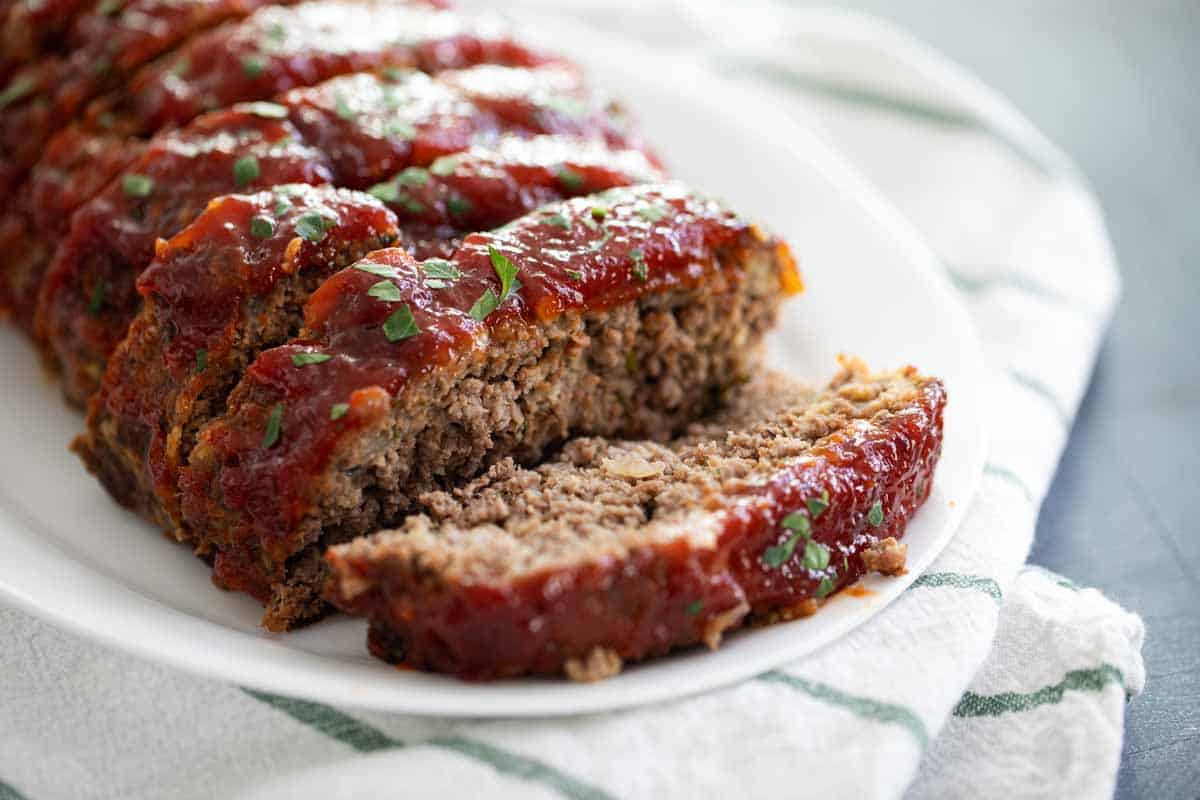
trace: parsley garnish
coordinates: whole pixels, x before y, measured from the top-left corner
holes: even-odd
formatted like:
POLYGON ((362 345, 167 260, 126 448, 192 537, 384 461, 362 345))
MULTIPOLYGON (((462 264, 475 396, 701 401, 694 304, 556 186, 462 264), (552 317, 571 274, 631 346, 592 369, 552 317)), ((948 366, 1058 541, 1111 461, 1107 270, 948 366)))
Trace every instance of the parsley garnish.
POLYGON ((629 256, 632 262, 632 273, 638 281, 643 282, 647 281, 647 267, 641 248, 635 248, 630 251, 629 256))
POLYGON ((835 588, 834 582, 828 577, 823 577, 821 580, 815 593, 815 597, 818 599, 824 598, 833 592, 835 588))
POLYGON ((498 304, 504 302, 512 292, 517 291, 521 288, 521 283, 516 278, 519 269, 504 255, 495 248, 489 245, 488 250, 489 256, 494 269, 501 281, 501 292, 498 298, 498 304))
POLYGON ((288 115, 288 110, 285 106, 270 102, 260 101, 245 104, 244 109, 254 115, 262 118, 271 119, 285 119, 288 115))
POLYGON ((489 286, 484 292, 476 301, 468 312, 469 316, 478 321, 482 321, 495 310, 498 305, 498 301, 493 291, 489 286))
POLYGON ((335 98, 335 111, 338 117, 345 120, 353 119, 357 114, 350 106, 345 96, 338 94, 335 98))
POLYGON ((601 205, 593 206, 591 210, 591 215, 596 221, 601 222, 605 219, 609 211, 608 207, 601 205))
POLYGON ((584 275, 582 271, 566 269, 565 272, 568 277, 575 281, 581 281, 584 279, 584 275))
POLYGON ((190 63, 188 59, 184 58, 179 58, 172 66, 168 73, 177 78, 181 78, 185 77, 190 68, 190 63))
POLYGON ((574 191, 582 188, 585 182, 583 177, 576 172, 565 166, 561 166, 556 173, 556 177, 566 189, 574 191))
POLYGON ((470 212, 473 207, 471 203, 463 198, 456 196, 451 196, 446 203, 446 207, 451 216, 462 216, 470 212))
POLYGON ((307 212, 298 219, 295 225, 296 233, 308 241, 314 243, 319 243, 324 239, 329 228, 337 224, 337 220, 332 220, 316 212, 307 212))
POLYGON ((453 156, 442 156, 437 159, 430 165, 429 170, 432 174, 441 177, 445 177, 454 173, 457 168, 459 162, 457 157, 453 156))
POLYGON ((420 267, 426 276, 426 286, 435 289, 447 288, 462 277, 457 265, 444 259, 427 259, 420 267))
POLYGON ((781 523, 783 527, 794 531, 792 535, 781 544, 770 547, 764 551, 762 559, 765 565, 770 568, 777 568, 791 558, 799 542, 803 539, 807 539, 811 535, 810 520, 801 512, 794 512, 784 517, 781 523))
POLYGON ((685 607, 685 613, 689 616, 694 616, 700 613, 703 607, 703 602, 700 600, 694 600, 685 607))
POLYGON ((284 408, 283 403, 277 403, 273 408, 269 416, 262 444, 262 449, 269 449, 277 443, 280 437, 281 429, 281 425, 284 408))
POLYGON ((647 221, 652 223, 662 220, 666 215, 666 210, 661 207, 654 205, 646 205, 637 207, 636 213, 647 221))
POLYGON ((387 302, 397 302, 404 299, 397 285, 388 280, 381 280, 371 286, 368 290, 368 295, 387 302))
POLYGON ((412 166, 404 169, 396 178, 396 182, 400 185, 405 185, 418 186, 425 185, 429 180, 429 171, 420 167, 412 166))
POLYGON ((330 412, 330 420, 337 420, 344 416, 349 410, 349 403, 337 403, 332 406, 330 412))
POLYGON ((548 216, 545 220, 546 224, 555 226, 567 231, 571 231, 571 223, 563 214, 555 213, 548 216))
POLYGON ((292 355, 291 359, 294 365, 298 367, 323 363, 330 360, 332 356, 325 353, 312 353, 306 352, 304 353, 296 353, 292 355))
POLYGON ((880 500, 876 500, 869 510, 867 516, 866 520, 869 525, 874 528, 880 526, 884 520, 884 516, 882 508, 882 504, 880 500))
POLYGON ((399 198, 399 189, 395 182, 388 181, 375 184, 367 190, 368 193, 383 202, 389 204, 397 202, 399 198))
POLYGON ((382 277, 393 277, 397 275, 396 271, 392 266, 369 261, 362 261, 353 265, 353 268, 365 272, 382 277))
POLYGON ((201 372, 205 371, 207 367, 207 350, 204 348, 199 348, 196 352, 196 371, 201 372))
POLYGON ((415 128, 412 124, 402 121, 393 121, 386 126, 385 131, 388 135, 398 137, 407 140, 412 140, 416 138, 417 132, 415 128))
POLYGON ((422 214, 425 210, 425 206, 421 203, 406 193, 398 193, 395 204, 399 206, 406 211, 412 214, 422 214))
POLYGON ((813 520, 817 519, 829 506, 829 494, 826 488, 820 497, 810 498, 806 500, 806 506, 813 520))
POLYGON ((408 305, 406 304, 400 307, 389 316, 382 326, 384 333, 389 342, 396 342, 417 335, 420 331, 408 305))
POLYGON ((87 312, 89 316, 94 317, 98 316, 104 305, 108 292, 108 283, 104 281, 99 281, 94 287, 90 297, 87 312))
POLYGON ((0 110, 22 99, 31 93, 35 87, 34 82, 29 78, 23 77, 10 82, 0 93, 0 110))
POLYGON ((251 219, 250 229, 253 236, 262 239, 268 238, 274 234, 275 230, 275 225, 272 220, 264 216, 256 215, 251 219))
POLYGON ((830 552, 827 547, 813 540, 810 540, 806 543, 804 555, 804 565, 808 570, 819 571, 824 569, 828 566, 830 558, 830 552))
POLYGON ((127 196, 135 198, 144 198, 150 195, 154 188, 154 182, 152 178, 142 174, 132 173, 128 173, 123 176, 122 181, 122 189, 127 196))
POLYGON ((242 64, 243 71, 246 76, 252 79, 257 78, 262 75, 266 68, 266 61, 260 56, 255 55, 243 59, 242 64))
POLYGON ((807 538, 811 533, 811 527, 809 518, 805 516, 802 512, 793 512, 785 517, 782 521, 782 526, 798 532, 807 538))
POLYGON ((247 155, 234 162, 233 169, 234 182, 237 188, 243 188, 252 182, 260 176, 260 166, 256 157, 252 155, 247 155))

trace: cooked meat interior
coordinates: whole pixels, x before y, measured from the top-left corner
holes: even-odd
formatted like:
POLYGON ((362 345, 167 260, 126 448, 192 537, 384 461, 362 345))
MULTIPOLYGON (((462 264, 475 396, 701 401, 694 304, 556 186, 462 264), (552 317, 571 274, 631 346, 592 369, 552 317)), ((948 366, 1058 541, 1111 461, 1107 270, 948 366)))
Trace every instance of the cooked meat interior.
POLYGON ((341 608, 370 618, 372 652, 385 659, 477 679, 536 673, 590 680, 612 674, 621 664, 700 642, 716 648, 724 632, 753 620, 769 621, 812 613, 828 596, 872 570, 902 570, 904 526, 927 496, 941 444, 943 388, 911 368, 875 376, 852 362, 824 391, 815 394, 777 375, 763 375, 735 392, 728 409, 669 443, 581 438, 570 441, 556 458, 535 468, 521 468, 507 458, 465 487, 418 496, 425 513, 410 517, 403 527, 331 548, 328 596, 341 608))

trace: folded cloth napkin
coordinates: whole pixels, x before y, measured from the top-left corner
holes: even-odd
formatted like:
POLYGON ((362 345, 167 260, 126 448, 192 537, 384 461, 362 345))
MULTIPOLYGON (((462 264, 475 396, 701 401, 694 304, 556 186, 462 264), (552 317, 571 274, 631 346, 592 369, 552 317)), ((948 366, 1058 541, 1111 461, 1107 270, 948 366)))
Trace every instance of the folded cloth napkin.
POLYGON ((937 562, 885 611, 830 647, 730 688, 623 712, 541 721, 451 721, 344 710, 197 679, 71 638, 13 609, 0 609, 0 798, 114 798, 449 796, 679 797, 1098 797, 1111 795, 1120 754, 1124 701, 1143 686, 1140 619, 1060 577, 1024 565, 1035 521, 1117 294, 1119 280, 1096 204, 1070 162, 993 93, 906 36, 870 18, 762 4, 603 2, 517 1, 505 6, 514 16, 555 13, 639 37, 776 102, 820 130, 864 170, 927 238, 970 307, 987 352, 994 408, 991 459, 961 529, 937 562))

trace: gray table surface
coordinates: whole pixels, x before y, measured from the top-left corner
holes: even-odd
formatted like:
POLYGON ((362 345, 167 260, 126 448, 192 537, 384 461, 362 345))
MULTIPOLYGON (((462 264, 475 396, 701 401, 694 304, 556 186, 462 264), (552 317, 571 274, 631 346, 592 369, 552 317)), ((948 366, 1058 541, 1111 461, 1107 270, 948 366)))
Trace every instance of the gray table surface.
POLYGON ((1149 675, 1144 693, 1128 703, 1125 747, 1116 796, 1123 798, 1200 798, 1200 553, 1198 479, 1200 472, 1200 0, 1017 0, 959 3, 942 0, 846 0, 838 5, 869 11, 897 23, 959 62, 1005 95, 1080 164, 1102 203, 1124 278, 1124 294, 1039 522, 1032 560, 1101 591, 1145 618, 1148 631, 1144 654, 1149 675))

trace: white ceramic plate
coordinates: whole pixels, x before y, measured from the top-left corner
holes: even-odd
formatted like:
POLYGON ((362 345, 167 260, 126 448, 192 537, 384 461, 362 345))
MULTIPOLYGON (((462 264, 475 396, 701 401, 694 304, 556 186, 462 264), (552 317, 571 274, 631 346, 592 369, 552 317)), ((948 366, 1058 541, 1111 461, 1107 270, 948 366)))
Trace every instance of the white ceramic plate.
POLYGON ((809 292, 791 303, 771 343, 774 365, 816 383, 830 377, 838 352, 856 353, 881 368, 911 363, 946 380, 949 394, 944 451, 931 497, 908 529, 910 574, 900 579, 869 578, 865 596, 837 596, 814 618, 731 635, 717 652, 698 649, 633 667, 610 680, 590 685, 533 679, 476 685, 390 667, 366 655, 364 621, 337 616, 295 633, 275 636, 257 627, 261 609, 249 598, 216 590, 203 563, 112 503, 64 446, 83 427, 80 416, 64 407, 24 341, 11 330, 0 331, 0 362, 4 364, 0 434, 0 590, 10 600, 53 623, 123 650, 208 677, 264 690, 346 706, 448 716, 511 716, 552 715, 619 708, 693 693, 743 679, 820 648, 876 614, 925 569, 951 537, 977 485, 985 450, 980 401, 982 359, 970 322, 924 246, 902 220, 829 148, 775 110, 626 44, 556 29, 555 44, 585 61, 597 82, 628 101, 677 174, 786 236, 797 252, 809 292))

